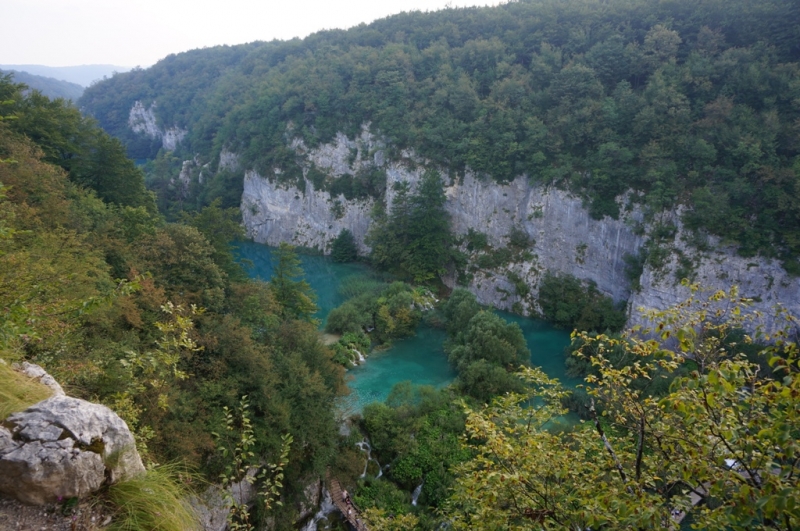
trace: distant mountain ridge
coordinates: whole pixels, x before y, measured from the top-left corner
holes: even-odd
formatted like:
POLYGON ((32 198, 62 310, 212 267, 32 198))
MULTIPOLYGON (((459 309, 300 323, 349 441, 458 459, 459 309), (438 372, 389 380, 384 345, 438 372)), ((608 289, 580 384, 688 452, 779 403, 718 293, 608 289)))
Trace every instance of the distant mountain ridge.
POLYGON ((0 69, 0 75, 7 74, 11 74, 14 82, 19 83, 23 83, 31 89, 40 91, 44 95, 52 99, 59 98, 63 98, 75 102, 80 98, 84 91, 84 87, 78 84, 49 77, 41 76, 14 70, 4 70, 0 69))
POLYGON ((20 72, 24 72, 38 76, 50 77, 55 79, 77 84, 86 87, 90 86, 93 82, 101 80, 105 77, 111 77, 115 72, 120 73, 130 71, 131 67, 120 66, 105 64, 94 64, 92 65, 83 65, 59 67, 54 67, 42 65, 0 65, 0 69, 5 70, 12 70, 20 72))

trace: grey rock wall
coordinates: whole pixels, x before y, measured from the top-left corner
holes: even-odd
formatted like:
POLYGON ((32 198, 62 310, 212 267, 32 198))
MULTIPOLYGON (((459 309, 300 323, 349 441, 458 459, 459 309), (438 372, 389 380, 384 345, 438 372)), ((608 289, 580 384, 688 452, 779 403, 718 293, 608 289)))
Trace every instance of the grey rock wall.
MULTIPOLYGON (((675 249, 692 258, 695 262, 690 281, 701 285, 704 292, 697 296, 704 299, 718 290, 728 291, 732 285, 738 286, 740 297, 753 299, 749 308, 760 314, 747 325, 751 332, 759 325, 765 332, 770 333, 787 325, 786 321, 776 313, 780 307, 795 316, 800 316, 800 279, 793 277, 786 272, 777 260, 759 257, 740 257, 734 248, 720 245, 718 241, 711 240, 711 251, 700 252, 683 243, 683 233, 680 229, 675 240, 675 249)), ((668 308, 685 300, 691 295, 690 287, 678 283, 679 253, 673 252, 664 268, 656 269, 646 266, 640 278, 642 289, 631 296, 629 304, 631 310, 628 325, 648 325, 641 310, 668 308)), ((730 305, 727 301, 717 306, 730 305)))
MULTIPOLYGON (((680 286, 676 277, 678 254, 673 253, 666 267, 656 270, 646 266, 640 280, 641 290, 633 294, 626 273, 625 255, 637 255, 647 236, 633 227, 642 226, 642 214, 635 209, 616 219, 593 219, 579 198, 566 191, 533 183, 524 175, 508 183, 499 183, 468 173, 460 179, 455 179, 446 184, 447 205, 456 235, 465 235, 470 229, 487 235, 489 244, 495 250, 506 246, 512 229, 524 231, 532 241, 525 253, 516 253, 511 262, 492 270, 473 270, 469 286, 481 303, 531 313, 537 313, 536 299, 539 281, 546 271, 571 275, 595 283, 598 289, 617 301, 629 300, 630 325, 639 323, 638 308, 664 309, 686 298, 688 290, 680 286), (509 275, 526 283, 529 292, 521 297, 509 275)), ((246 171, 241 209, 247 233, 257 242, 276 245, 284 241, 328 252, 332 241, 344 227, 355 234, 361 254, 370 250, 363 240, 369 229, 374 200, 348 201, 342 196, 332 197, 328 192, 317 190, 306 180, 303 190, 278 184, 279 167, 274 175, 263 176, 253 171, 246 171), (339 217, 333 212, 338 204, 339 217)), ((739 257, 734 250, 716 246, 714 252, 704 254, 684 244, 680 230, 672 247, 692 258, 696 264, 694 280, 714 289, 721 289, 735 283, 741 286, 743 296, 757 298, 752 308, 770 314, 775 304, 782 304, 795 314, 800 314, 800 281, 788 275, 775 260, 739 257)), ((392 185, 400 180, 415 185, 429 164, 411 152, 402 152, 399 160, 387 161, 384 155, 385 144, 364 126, 359 137, 350 140, 341 133, 330 143, 310 150, 298 139, 291 144, 308 168, 313 165, 333 178, 355 173, 365 166, 375 166, 387 171, 386 208, 390 209, 393 198, 392 185)), ((679 224, 677 212, 666 215, 679 224)), ((456 281, 452 276, 444 280, 452 287, 456 281)), ((473 265, 481 253, 471 253, 473 265)), ((236 156, 225 154, 232 161, 236 156)))
POLYGON ((156 102, 152 103, 149 108, 145 108, 141 101, 136 101, 129 112, 128 125, 135 133, 141 134, 154 139, 161 139, 163 149, 173 151, 186 135, 188 131, 175 126, 163 129, 158 126, 155 112, 156 102))

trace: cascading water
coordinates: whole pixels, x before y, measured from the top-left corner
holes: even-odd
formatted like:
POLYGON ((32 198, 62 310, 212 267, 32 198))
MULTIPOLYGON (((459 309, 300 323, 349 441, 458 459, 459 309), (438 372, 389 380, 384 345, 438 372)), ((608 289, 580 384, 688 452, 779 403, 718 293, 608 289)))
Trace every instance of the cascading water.
POLYGON ((423 483, 422 483, 415 488, 412 494, 412 502, 411 502, 413 506, 417 506, 418 499, 421 494, 424 483, 424 480, 423 483))
MULTIPOLYGON (((328 490, 323 487, 322 494, 322 498, 319 511, 314 515, 302 529, 302 531, 318 531, 319 529, 320 522, 324 520, 327 524, 327 517, 337 509, 328 490)), ((326 526, 322 529, 328 529, 330 526, 326 526)))
POLYGON ((377 465, 378 471, 376 478, 382 477, 383 471, 379 461, 371 456, 371 447, 367 439, 365 439, 355 444, 359 449, 367 454, 366 459, 364 470, 360 477, 365 478, 367 474, 368 468, 370 461, 374 462, 377 465))

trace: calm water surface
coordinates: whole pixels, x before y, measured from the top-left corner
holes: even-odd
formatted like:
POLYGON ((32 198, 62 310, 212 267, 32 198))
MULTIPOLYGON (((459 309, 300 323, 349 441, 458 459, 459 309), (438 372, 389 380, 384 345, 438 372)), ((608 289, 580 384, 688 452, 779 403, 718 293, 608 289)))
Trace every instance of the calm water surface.
MULTIPOLYGON (((449 365, 442 347, 447 334, 442 330, 420 326, 415 337, 396 341, 388 350, 371 354, 366 363, 348 372, 348 384, 352 392, 344 401, 344 409, 350 412, 358 412, 369 402, 385 400, 394 384, 408 379, 416 384, 442 387, 452 382, 456 375, 449 365)), ((511 322, 516 322, 521 328, 530 350, 532 365, 539 366, 551 377, 558 378, 564 385, 573 386, 580 383, 580 379, 566 378, 563 357, 563 348, 569 344, 569 334, 544 322, 498 311, 498 315, 511 322)), ((345 301, 338 291, 339 285, 344 278, 353 275, 370 273, 369 267, 359 264, 345 264, 333 263, 328 257, 300 255, 306 279, 318 296, 317 303, 320 309, 316 315, 323 323, 329 311, 345 301)), ((273 272, 272 251, 270 247, 250 242, 239 243, 238 257, 252 263, 246 269, 251 277, 268 281, 273 272)))
MULTIPOLYGON (((339 283, 346 277, 358 274, 368 274, 370 270, 367 266, 360 264, 347 264, 335 263, 325 256, 299 255, 306 279, 316 294, 319 310, 315 317, 321 320, 321 326, 324 327, 324 322, 330 310, 342 304, 345 299, 338 292, 339 283)), ((273 273, 272 248, 264 245, 251 242, 242 242, 237 244, 236 253, 240 259, 251 262, 244 266, 250 277, 266 281, 270 279, 273 273)))

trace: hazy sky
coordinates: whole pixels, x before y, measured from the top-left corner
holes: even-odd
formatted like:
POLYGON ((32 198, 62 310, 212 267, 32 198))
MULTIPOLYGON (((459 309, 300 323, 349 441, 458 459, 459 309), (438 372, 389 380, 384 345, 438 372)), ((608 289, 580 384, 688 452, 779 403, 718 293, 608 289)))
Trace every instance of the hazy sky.
POLYGON ((457 7, 502 3, 495 0, 203 0, 0 0, 3 24, 0 33, 0 64, 40 64, 50 66, 68 66, 84 64, 111 64, 119 66, 149 66, 169 54, 200 47, 306 36, 321 29, 346 28, 404 11, 441 9, 447 6, 457 7))

